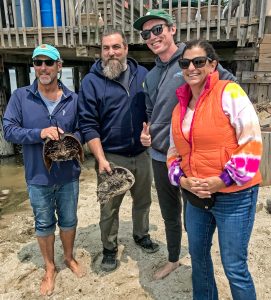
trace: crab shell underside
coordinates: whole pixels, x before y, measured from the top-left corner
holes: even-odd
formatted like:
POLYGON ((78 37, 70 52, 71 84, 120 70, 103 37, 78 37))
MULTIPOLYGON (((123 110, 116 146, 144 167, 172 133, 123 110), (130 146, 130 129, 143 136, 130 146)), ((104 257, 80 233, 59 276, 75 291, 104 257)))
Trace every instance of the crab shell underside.
POLYGON ((48 139, 44 142, 43 151, 43 157, 44 163, 48 171, 51 169, 53 161, 66 161, 76 159, 79 163, 83 163, 84 159, 84 153, 83 148, 79 140, 72 134, 65 133, 67 134, 61 134, 59 140, 54 140, 48 139))
POLYGON ((135 181, 135 179, 133 175, 128 169, 118 166, 113 166, 115 167, 111 167, 112 173, 110 174, 106 173, 106 172, 99 175, 99 179, 100 183, 98 186, 97 191, 97 199, 100 204, 104 204, 108 202, 109 200, 114 198, 115 196, 123 194, 132 187, 135 181))

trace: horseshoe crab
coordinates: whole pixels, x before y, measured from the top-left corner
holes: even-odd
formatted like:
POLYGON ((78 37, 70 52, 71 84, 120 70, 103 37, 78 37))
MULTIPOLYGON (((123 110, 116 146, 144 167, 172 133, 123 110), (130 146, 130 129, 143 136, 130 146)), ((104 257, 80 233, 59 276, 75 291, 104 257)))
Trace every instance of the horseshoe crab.
POLYGON ((98 177, 100 184, 98 185, 97 192, 97 201, 101 203, 99 204, 104 204, 108 202, 109 200, 118 195, 120 195, 124 193, 132 187, 135 181, 135 179, 132 173, 127 169, 123 167, 117 166, 113 165, 115 164, 110 163, 111 168, 112 172, 113 173, 109 174, 106 172, 99 174, 98 177))
POLYGON ((43 148, 43 157, 44 163, 49 173, 51 168, 53 161, 65 161, 75 159, 82 164, 84 159, 84 154, 82 146, 79 140, 72 134, 68 133, 63 134, 59 134, 59 140, 52 140, 48 138, 45 140, 43 148))

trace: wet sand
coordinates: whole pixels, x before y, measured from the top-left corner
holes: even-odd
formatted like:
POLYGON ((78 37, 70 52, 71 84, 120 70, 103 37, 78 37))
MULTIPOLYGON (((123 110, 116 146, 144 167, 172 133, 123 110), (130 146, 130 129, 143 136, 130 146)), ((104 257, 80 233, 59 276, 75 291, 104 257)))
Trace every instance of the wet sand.
MULTIPOLYGON (((153 189, 153 201, 150 216, 150 233, 153 239, 159 243, 161 248, 159 252, 152 254, 143 253, 134 243, 132 237, 131 208, 131 198, 129 194, 124 198, 120 213, 119 248, 118 258, 119 266, 114 272, 106 273, 100 270, 99 266, 102 258, 99 224, 99 206, 96 199, 96 177, 92 161, 85 162, 80 182, 80 194, 78 210, 79 221, 75 246, 76 258, 87 267, 87 276, 81 279, 76 278, 63 262, 61 243, 57 231, 55 249, 56 263, 58 270, 55 292, 49 299, 95 300, 99 299, 128 300, 155 299, 159 300, 178 299, 183 300, 192 299, 191 270, 191 265, 188 252, 187 235, 183 232, 183 239, 181 259, 181 266, 163 280, 153 281, 152 274, 167 260, 167 252, 165 239, 164 226, 156 196, 155 189, 153 189)), ((0 220, 0 299, 41 299, 39 292, 39 285, 44 273, 43 264, 34 233, 32 212, 28 200, 18 205, 19 211, 4 214, 0 220)), ((271 258, 271 216, 265 209, 266 199, 271 198, 271 187, 260 188, 260 194, 256 219, 249 249, 249 264, 255 283, 259 300, 271 300, 271 274, 270 270, 271 258)), ((221 265, 217 237, 215 236, 212 251, 215 269, 215 274, 219 290, 220 300, 226 300, 231 299, 229 287, 221 265)))
POLYGON ((0 215, 10 212, 13 212, 22 208, 19 205, 28 199, 28 195, 26 189, 26 185, 24 175, 24 169, 22 159, 20 155, 6 158, 0 160, 0 215))

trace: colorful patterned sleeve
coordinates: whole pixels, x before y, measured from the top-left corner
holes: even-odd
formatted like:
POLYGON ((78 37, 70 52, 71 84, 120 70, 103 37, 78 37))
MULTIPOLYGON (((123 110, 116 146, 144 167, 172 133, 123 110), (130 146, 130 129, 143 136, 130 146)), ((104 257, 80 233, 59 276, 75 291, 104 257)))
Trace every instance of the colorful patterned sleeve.
POLYGON ((225 164, 225 168, 220 177, 225 183, 228 186, 235 182, 239 186, 243 185, 254 177, 259 167, 262 151, 262 145, 261 132, 258 118, 255 110, 250 100, 242 88, 237 83, 229 83, 225 88, 222 97, 222 104, 223 110, 227 116, 229 116, 231 124, 236 129, 236 136, 239 146, 233 153, 229 161, 225 164))
POLYGON ((172 133, 172 128, 170 128, 170 145, 167 153, 167 157, 168 175, 169 179, 172 185, 177 186, 181 185, 180 184, 180 178, 185 175, 180 166, 180 164, 181 158, 175 146, 172 133))

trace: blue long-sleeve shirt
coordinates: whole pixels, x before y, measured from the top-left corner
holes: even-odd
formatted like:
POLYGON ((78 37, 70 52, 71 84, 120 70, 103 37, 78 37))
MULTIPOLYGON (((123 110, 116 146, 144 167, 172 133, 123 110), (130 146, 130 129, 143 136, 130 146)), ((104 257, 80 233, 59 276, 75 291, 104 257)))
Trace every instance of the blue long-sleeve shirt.
POLYGON ((8 103, 3 120, 4 136, 7 141, 17 144, 22 144, 25 170, 25 176, 27 184, 47 185, 62 184, 76 180, 80 174, 80 166, 76 160, 69 161, 53 162, 52 167, 49 173, 44 164, 42 154, 44 141, 40 136, 41 130, 51 126, 59 126, 64 132, 73 133, 82 141, 81 135, 78 130, 77 107, 77 95, 59 82, 63 91, 63 96, 51 115, 40 96, 37 87, 37 81, 35 80, 32 85, 20 88, 14 91, 8 103))

